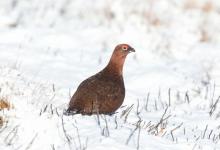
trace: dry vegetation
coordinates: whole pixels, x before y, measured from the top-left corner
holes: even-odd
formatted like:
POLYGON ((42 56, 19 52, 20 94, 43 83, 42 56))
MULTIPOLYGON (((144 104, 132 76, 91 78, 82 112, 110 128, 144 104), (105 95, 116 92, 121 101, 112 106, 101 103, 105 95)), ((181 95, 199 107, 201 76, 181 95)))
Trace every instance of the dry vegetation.
POLYGON ((214 6, 212 2, 209 1, 207 2, 203 5, 201 9, 203 10, 201 11, 208 13, 214 10, 214 6))
POLYGON ((8 110, 12 108, 12 106, 8 100, 7 98, 0 98, 0 110, 7 109, 8 110))
POLYGON ((3 125, 3 118, 4 117, 0 116, 0 127, 4 126, 3 125))
MULTIPOLYGON (((8 99, 3 97, 1 98, 0 99, 0 111, 3 111, 5 109, 9 110, 10 108, 11 110, 12 106, 8 100, 8 99)), ((0 129, 2 127, 5 121, 4 116, 1 116, 0 114, 0 129)))
POLYGON ((200 27, 201 25, 200 30, 200 39, 199 41, 204 43, 205 42, 210 42, 212 39, 213 38, 211 34, 210 35, 210 31, 207 28, 208 25, 210 24, 208 20, 209 20, 209 17, 210 13, 215 11, 216 10, 215 6, 212 1, 206 1, 208 2, 201 3, 197 0, 187 0, 184 5, 184 10, 188 11, 189 10, 193 10, 197 9, 198 10, 202 13, 204 14, 203 17, 203 22, 202 20, 200 27))

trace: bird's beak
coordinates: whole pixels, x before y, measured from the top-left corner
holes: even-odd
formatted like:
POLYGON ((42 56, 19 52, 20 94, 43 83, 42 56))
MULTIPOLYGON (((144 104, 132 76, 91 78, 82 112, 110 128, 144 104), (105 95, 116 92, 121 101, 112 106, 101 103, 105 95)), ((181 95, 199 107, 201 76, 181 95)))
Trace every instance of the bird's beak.
POLYGON ((131 47, 127 50, 130 52, 135 52, 135 49, 131 47))

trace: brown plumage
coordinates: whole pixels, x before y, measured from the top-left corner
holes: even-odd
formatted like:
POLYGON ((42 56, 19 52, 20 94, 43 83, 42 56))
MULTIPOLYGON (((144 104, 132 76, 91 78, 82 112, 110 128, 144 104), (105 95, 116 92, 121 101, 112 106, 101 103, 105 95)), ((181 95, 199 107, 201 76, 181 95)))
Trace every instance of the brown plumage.
POLYGON ((96 113, 101 114, 111 114, 115 112, 122 104, 125 96, 125 90, 123 78, 123 67, 127 54, 131 52, 135 52, 135 50, 127 44, 120 44, 115 47, 115 48, 108 64, 103 70, 85 80, 81 83, 72 97, 69 103, 69 107, 67 111, 67 112, 71 112, 84 114, 89 115, 96 113))

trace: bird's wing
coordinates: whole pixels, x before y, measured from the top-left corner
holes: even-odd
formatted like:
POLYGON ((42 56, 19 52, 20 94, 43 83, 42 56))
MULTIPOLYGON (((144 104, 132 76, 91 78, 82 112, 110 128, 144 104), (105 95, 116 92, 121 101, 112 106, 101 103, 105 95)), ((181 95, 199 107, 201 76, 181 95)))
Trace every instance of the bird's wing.
POLYGON ((86 104, 91 105, 96 105, 96 103, 104 105, 105 103, 109 103, 109 105, 112 101, 116 101, 119 99, 124 99, 125 92, 123 80, 124 79, 115 81, 111 78, 105 78, 101 73, 97 73, 97 74, 85 80, 81 83, 72 97, 69 106, 70 109, 71 107, 71 110, 75 108, 77 109, 84 108, 86 104))
POLYGON ((81 100, 90 98, 90 99, 94 97, 92 93, 95 93, 93 92, 97 87, 97 82, 95 77, 93 76, 91 76, 91 77, 87 79, 82 82, 81 82, 73 96, 72 99, 79 99, 81 100))
POLYGON ((103 101, 116 100, 121 96, 123 96, 125 94, 124 85, 123 83, 111 81, 112 80, 106 80, 108 81, 104 80, 106 81, 99 81, 99 84, 96 93, 97 91, 98 98, 103 101))

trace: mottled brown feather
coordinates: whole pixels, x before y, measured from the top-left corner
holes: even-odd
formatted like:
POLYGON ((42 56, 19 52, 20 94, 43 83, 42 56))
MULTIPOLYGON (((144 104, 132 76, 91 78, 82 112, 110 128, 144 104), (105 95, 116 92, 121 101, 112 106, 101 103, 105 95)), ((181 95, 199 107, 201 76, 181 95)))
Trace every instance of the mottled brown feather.
POLYGON ((128 45, 126 44, 121 44, 117 46, 116 47, 108 64, 103 70, 96 74, 83 81, 78 87, 76 91, 72 97, 69 103, 69 106, 68 111, 74 111, 75 113, 79 113, 89 115, 97 113, 102 114, 111 114, 115 112, 122 104, 125 96, 125 89, 122 72, 123 70, 123 65, 126 57, 129 52, 134 51, 134 49, 128 45), (124 46, 128 48, 125 50, 124 46))

